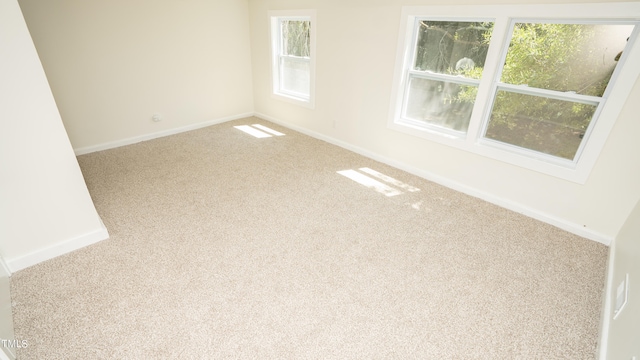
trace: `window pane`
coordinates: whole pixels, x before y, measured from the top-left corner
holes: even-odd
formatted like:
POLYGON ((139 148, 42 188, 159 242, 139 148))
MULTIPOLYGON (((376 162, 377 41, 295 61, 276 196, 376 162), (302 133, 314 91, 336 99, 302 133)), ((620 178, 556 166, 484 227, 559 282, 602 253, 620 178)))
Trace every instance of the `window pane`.
POLYGON ((523 94, 499 90, 495 100, 485 137, 491 139, 566 159, 573 160, 588 126, 596 110, 596 106, 523 94))
POLYGON ((501 82, 564 92, 568 92, 601 97, 604 92, 621 54, 633 29, 632 25, 556 24, 531 23, 517 23, 514 28, 501 78, 501 82))
POLYGON ((281 69, 282 73, 281 84, 281 90, 290 91, 309 96, 310 82, 310 68, 309 61, 301 58, 287 57, 281 57, 281 69))
POLYGON ((282 39, 283 43, 282 48, 282 55, 290 55, 302 57, 310 57, 310 21, 288 20, 283 20, 281 23, 282 39))
POLYGON ((481 75, 488 49, 490 39, 494 23, 486 22, 427 21, 422 19, 418 24, 418 33, 414 66, 413 70, 428 71, 445 74, 463 75, 470 78, 479 79, 481 75))
POLYGON ((410 119, 415 120, 422 121, 426 123, 451 129, 466 132, 468 126, 477 92, 477 87, 473 86, 456 84, 451 82, 441 81, 412 77, 410 80, 406 111, 405 116, 410 119))

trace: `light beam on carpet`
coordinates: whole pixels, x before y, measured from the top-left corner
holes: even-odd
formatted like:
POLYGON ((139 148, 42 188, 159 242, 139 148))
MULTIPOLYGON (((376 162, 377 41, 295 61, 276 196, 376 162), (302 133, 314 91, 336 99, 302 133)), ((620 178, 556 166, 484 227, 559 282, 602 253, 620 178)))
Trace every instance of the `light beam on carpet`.
POLYGON ((416 187, 406 184, 398 180, 376 171, 367 167, 359 168, 359 170, 363 172, 373 176, 384 181, 409 192, 416 192, 421 190, 416 187))
POLYGON ((243 125, 239 126, 235 126, 233 127, 244 132, 257 138, 263 138, 272 137, 272 135, 266 133, 250 126, 246 125, 243 125))
POLYGON ((283 136, 286 134, 277 131, 265 126, 258 124, 253 124, 252 126, 259 129, 263 131, 271 134, 277 136, 283 136))
POLYGON ((383 194, 388 197, 394 196, 402 194, 402 192, 398 190, 380 182, 370 177, 360 173, 354 170, 344 170, 342 171, 337 171, 337 173, 346 177, 358 183, 374 190, 378 192, 383 194))

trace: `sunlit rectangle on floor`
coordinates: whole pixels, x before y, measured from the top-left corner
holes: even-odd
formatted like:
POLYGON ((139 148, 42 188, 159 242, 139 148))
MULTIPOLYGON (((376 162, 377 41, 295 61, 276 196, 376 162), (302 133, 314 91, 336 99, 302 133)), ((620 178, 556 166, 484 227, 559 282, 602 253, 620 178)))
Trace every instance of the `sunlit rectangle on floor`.
POLYGON ((252 126, 259 129, 269 133, 276 136, 283 136, 286 134, 277 131, 265 126, 258 124, 253 124, 252 126))
POLYGON ((371 188, 378 192, 383 194, 389 197, 399 195, 403 193, 398 190, 388 186, 372 178, 358 172, 354 170, 345 170, 343 171, 336 172, 369 188, 371 188))
POLYGON ((239 126, 235 126, 233 127, 257 138, 261 138, 272 137, 272 135, 270 135, 264 132, 247 125, 243 125, 239 126))
POLYGON ((403 189, 410 192, 415 192, 420 191, 420 189, 404 183, 398 180, 381 173, 369 168, 365 167, 359 169, 359 170, 375 177, 393 185, 403 189))

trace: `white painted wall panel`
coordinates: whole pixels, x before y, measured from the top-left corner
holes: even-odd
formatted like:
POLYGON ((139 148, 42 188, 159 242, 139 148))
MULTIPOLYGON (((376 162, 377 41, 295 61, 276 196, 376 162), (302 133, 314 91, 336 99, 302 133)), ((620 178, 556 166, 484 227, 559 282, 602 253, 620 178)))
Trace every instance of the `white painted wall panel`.
POLYGON ((607 299, 603 313, 603 337, 600 351, 601 359, 630 359, 634 356, 640 358, 640 344, 637 339, 640 334, 640 267, 637 263, 640 259, 640 202, 638 202, 612 245, 610 257, 607 299), (627 302, 618 315, 614 319, 618 287, 624 280, 628 273, 628 291, 626 295, 627 302))
POLYGON ((1 0, 0 5, 0 85, 0 253, 12 271, 18 270, 11 263, 20 259, 23 267, 59 254, 55 249, 61 244, 93 234, 93 241, 103 240, 107 234, 94 207, 70 144, 42 67, 16 0, 1 0))

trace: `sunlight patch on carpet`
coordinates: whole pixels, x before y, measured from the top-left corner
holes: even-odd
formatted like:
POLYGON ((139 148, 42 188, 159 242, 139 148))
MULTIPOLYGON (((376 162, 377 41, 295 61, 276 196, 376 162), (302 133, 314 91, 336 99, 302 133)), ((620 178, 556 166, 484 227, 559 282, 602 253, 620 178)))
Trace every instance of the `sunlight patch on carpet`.
POLYGON ((244 132, 257 138, 266 138, 274 136, 284 136, 285 134, 272 129, 263 125, 258 124, 254 124, 250 126, 248 125, 243 125, 235 126, 233 127, 244 132))
POLYGON ((398 190, 376 180, 368 176, 351 169, 349 170, 337 171, 337 173, 346 177, 360 184, 372 189, 389 197, 399 195, 403 193, 398 190))
POLYGON ((265 126, 258 124, 253 124, 252 126, 259 129, 276 136, 283 136, 286 134, 277 131, 265 126))
POLYGON ((233 127, 244 132, 257 138, 263 138, 272 137, 272 135, 266 133, 250 126, 248 125, 243 125, 239 126, 235 126, 233 127))
POLYGON ((366 167, 358 169, 363 172, 373 176, 377 178, 409 192, 415 192, 420 191, 420 189, 402 182, 396 179, 374 170, 366 167))

